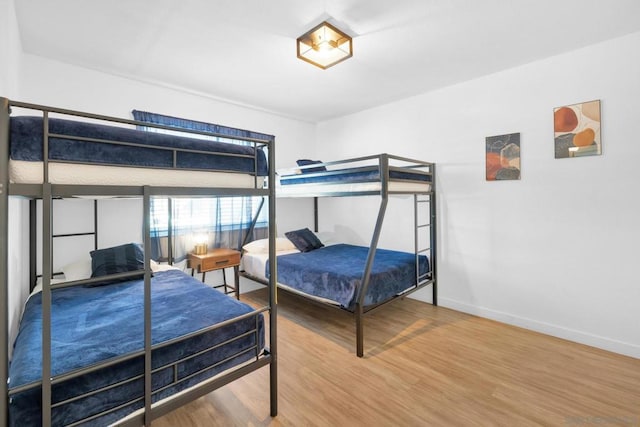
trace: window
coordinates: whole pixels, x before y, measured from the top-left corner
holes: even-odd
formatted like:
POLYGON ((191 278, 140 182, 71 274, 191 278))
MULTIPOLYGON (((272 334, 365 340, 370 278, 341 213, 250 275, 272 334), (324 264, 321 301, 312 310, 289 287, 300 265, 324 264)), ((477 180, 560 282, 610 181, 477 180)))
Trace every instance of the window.
MULTIPOLYGON (((171 199, 172 211, 173 233, 178 235, 183 233, 224 231, 248 228, 251 224, 253 219, 258 215, 255 227, 268 227, 268 203, 265 199, 262 207, 263 199, 259 197, 221 197, 219 198, 177 198, 171 199)), ((169 199, 153 197, 151 201, 151 227, 152 237, 165 237, 168 233, 167 227, 169 223, 169 199)))
MULTIPOLYGON (((235 247, 242 244, 243 234, 238 232, 249 228, 257 214, 255 228, 265 230, 259 233, 265 234, 268 223, 268 214, 267 201, 260 197, 217 197, 213 198, 171 198, 173 235, 177 237, 183 236, 187 238, 182 242, 173 242, 177 246, 181 246, 187 251, 190 244, 188 236, 196 234, 207 234, 211 240, 210 244, 214 246, 221 245, 235 247)), ((222 126, 134 110, 133 115, 136 120, 176 127, 176 131, 147 127, 140 127, 146 131, 176 134, 191 137, 245 145, 250 144, 233 138, 240 131, 222 126), (204 135, 181 133, 179 129, 188 129, 219 133, 229 137, 216 137, 204 135)), ((152 197, 151 202, 151 237, 155 240, 153 252, 162 259, 164 253, 160 240, 168 235, 169 215, 169 198, 152 197)), ((180 256, 185 252, 173 250, 180 256)), ((249 133, 255 137, 262 134, 249 133)))

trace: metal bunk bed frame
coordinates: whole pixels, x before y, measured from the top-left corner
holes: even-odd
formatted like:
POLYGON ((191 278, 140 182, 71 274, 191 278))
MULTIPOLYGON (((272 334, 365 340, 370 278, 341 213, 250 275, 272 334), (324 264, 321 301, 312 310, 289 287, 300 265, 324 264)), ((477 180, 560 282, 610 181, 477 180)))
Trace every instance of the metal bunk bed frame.
MULTIPOLYGON (((42 308, 43 312, 42 347, 42 380, 33 386, 42 388, 42 426, 51 426, 52 384, 128 359, 144 355, 144 407, 117 423, 123 425, 150 425, 153 420, 187 403, 266 365, 270 366, 270 416, 277 416, 277 305, 275 277, 271 280, 268 305, 247 314, 190 334, 192 336, 208 332, 245 317, 265 312, 269 313, 269 339, 262 355, 256 353, 255 360, 223 372, 180 393, 152 404, 151 371, 152 350, 167 343, 151 344, 151 288, 150 251, 144 250, 144 349, 134 354, 129 354, 69 373, 51 377, 51 290, 60 287, 88 284, 100 279, 89 279, 52 285, 52 202, 54 197, 93 196, 143 197, 144 246, 150 248, 150 198, 156 196, 188 196, 192 197, 219 196, 256 196, 269 197, 269 253, 274 261, 271 267, 275 269, 275 203, 274 170, 275 160, 274 137, 270 136, 266 139, 235 137, 267 148, 269 169, 268 180, 270 184, 268 189, 259 188, 257 173, 254 188, 221 188, 95 185, 72 185, 50 184, 48 177, 48 139, 53 136, 48 134, 48 118, 51 113, 130 125, 175 130, 171 127, 70 110, 14 101, 0 97, 0 282, 0 371, 0 427, 8 424, 8 401, 9 391, 7 382, 9 362, 8 353, 10 344, 8 340, 8 214, 9 196, 21 196, 33 199, 42 199, 43 229, 42 308), (15 184, 9 182, 9 147, 11 106, 40 112, 43 116, 44 129, 43 184, 15 184)), ((189 133, 230 138, 226 135, 199 131, 184 130, 189 133)), ((105 278, 126 278, 133 273, 119 273, 105 278)), ((35 220, 32 214, 29 223, 34 224, 35 220)), ((258 161, 254 159, 254 171, 258 161)), ((92 142, 115 142, 96 140, 92 142)), ((30 269, 34 269, 32 259, 30 269)))
MULTIPOLYGON (((304 299, 318 304, 353 314, 355 318, 356 334, 356 353, 359 358, 364 356, 364 316, 373 312, 381 307, 403 298, 427 286, 432 284, 432 304, 437 306, 437 281, 436 194, 435 190, 436 182, 436 163, 425 162, 384 153, 382 154, 329 162, 316 163, 298 168, 305 169, 332 166, 338 166, 350 163, 373 161, 377 162, 381 186, 380 191, 326 191, 312 192, 302 195, 287 195, 278 197, 313 197, 314 203, 314 230, 318 232, 318 222, 319 214, 318 197, 377 196, 381 198, 376 222, 371 240, 360 287, 356 299, 355 308, 353 312, 338 306, 326 303, 310 298, 304 299), (365 307, 364 302, 370 282, 370 275, 381 232, 390 195, 412 195, 414 199, 414 248, 416 264, 416 283, 414 287, 397 296, 383 302, 365 307), (390 170, 396 168, 390 165, 390 160, 411 164, 404 167, 410 169, 427 168, 431 179, 429 191, 393 191, 389 189, 390 177, 390 170), (422 276, 419 275, 419 254, 429 253, 430 272, 422 276), (424 203, 429 203, 429 223, 419 223, 419 206, 424 203), (419 248, 419 232, 425 229, 429 231, 429 248, 419 248)), ((262 280, 245 273, 241 273, 246 277, 260 283, 267 284, 262 280)), ((325 172, 313 172, 314 176, 329 175, 336 172, 327 171, 325 172)), ((305 298, 298 293, 288 292, 296 297, 305 298)), ((323 184, 319 184, 317 188, 321 188, 323 184)), ((279 289, 287 291, 286 287, 279 289)), ((272 256, 271 252, 269 262, 272 256)))

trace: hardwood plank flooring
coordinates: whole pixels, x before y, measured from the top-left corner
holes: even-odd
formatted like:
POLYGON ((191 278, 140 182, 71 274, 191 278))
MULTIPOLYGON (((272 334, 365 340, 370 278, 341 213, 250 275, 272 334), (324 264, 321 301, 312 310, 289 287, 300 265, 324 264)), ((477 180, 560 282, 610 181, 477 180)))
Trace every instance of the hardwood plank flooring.
MULTIPOLYGON (((354 322, 353 317, 281 292, 279 296, 278 338, 279 414, 274 418, 269 417, 269 391, 268 368, 260 369, 153 422, 157 427, 196 426, 611 426, 640 426, 640 360, 589 347, 410 299, 401 300, 365 317, 365 357, 355 357, 354 322)), ((266 288, 241 295, 243 300, 255 306, 266 304, 266 288)))

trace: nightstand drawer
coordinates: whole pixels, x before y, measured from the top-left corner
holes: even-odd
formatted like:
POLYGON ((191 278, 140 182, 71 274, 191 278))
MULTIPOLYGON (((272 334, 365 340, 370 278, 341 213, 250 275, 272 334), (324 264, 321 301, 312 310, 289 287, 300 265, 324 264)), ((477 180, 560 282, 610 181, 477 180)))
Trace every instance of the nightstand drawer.
POLYGON ((209 256, 203 259, 200 267, 201 271, 208 271, 226 267, 237 266, 240 262, 240 253, 233 253, 231 254, 226 254, 214 256, 209 256))
POLYGON ((202 282, 205 282, 205 273, 217 270, 221 271, 223 280, 223 284, 212 286, 215 288, 224 288, 224 294, 235 293, 236 299, 239 299, 239 266, 241 257, 241 253, 236 250, 225 248, 215 248, 204 254, 189 253, 189 265, 191 269, 191 274, 193 277, 195 271, 202 274, 202 282), (234 285, 227 284, 225 272, 225 268, 233 268, 235 281, 234 285))

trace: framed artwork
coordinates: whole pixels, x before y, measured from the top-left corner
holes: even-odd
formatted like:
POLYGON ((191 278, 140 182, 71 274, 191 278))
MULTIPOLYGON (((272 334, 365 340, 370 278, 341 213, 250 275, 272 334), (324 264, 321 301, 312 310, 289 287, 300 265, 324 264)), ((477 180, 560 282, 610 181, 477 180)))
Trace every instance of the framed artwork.
POLYGON ((520 133, 513 133, 504 135, 486 137, 486 181, 505 180, 520 180, 520 133))
POLYGON ((600 106, 600 100, 595 100, 582 103, 559 107, 554 109, 554 126, 555 158, 567 158, 597 155, 601 155, 601 134, 600 129, 601 125, 600 106))

